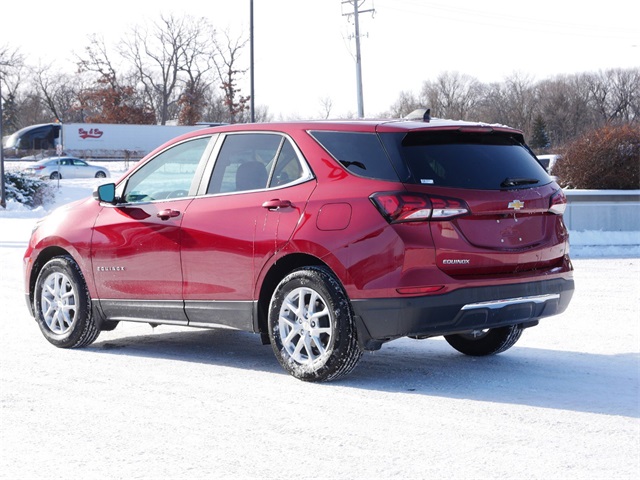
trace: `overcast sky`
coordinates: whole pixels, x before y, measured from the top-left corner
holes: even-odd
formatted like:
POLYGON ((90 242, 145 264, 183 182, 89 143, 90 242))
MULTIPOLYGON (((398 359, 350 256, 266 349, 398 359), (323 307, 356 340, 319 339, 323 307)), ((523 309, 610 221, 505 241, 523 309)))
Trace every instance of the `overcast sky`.
MULTIPOLYGON (((432 80, 445 71, 456 71, 474 76, 484 82, 500 81, 515 71, 539 80, 557 75, 617 68, 640 67, 640 2, 625 0, 594 1, 542 0, 530 1, 496 0, 486 3, 469 0, 361 0, 361 9, 376 11, 361 14, 360 22, 365 115, 373 116, 389 109, 403 90, 418 93, 424 80, 432 80)), ((340 0, 254 0, 255 76, 255 105, 266 105, 274 117, 317 117, 323 111, 322 99, 331 99, 333 116, 357 112, 355 50, 353 18, 342 15, 353 11, 353 6, 340 0)), ((32 0, 25 4, 14 0, 3 4, 0 45, 19 46, 30 64, 54 63, 69 71, 73 70, 73 52, 81 53, 92 33, 103 36, 108 45, 115 44, 132 26, 154 21, 166 14, 204 16, 219 29, 229 28, 238 35, 249 35, 249 0, 156 0, 152 2, 129 0, 92 1, 61 0, 57 2, 32 0)), ((242 87, 242 94, 249 94, 248 75, 242 87)), ((247 46, 243 60, 249 65, 249 50, 247 46)))

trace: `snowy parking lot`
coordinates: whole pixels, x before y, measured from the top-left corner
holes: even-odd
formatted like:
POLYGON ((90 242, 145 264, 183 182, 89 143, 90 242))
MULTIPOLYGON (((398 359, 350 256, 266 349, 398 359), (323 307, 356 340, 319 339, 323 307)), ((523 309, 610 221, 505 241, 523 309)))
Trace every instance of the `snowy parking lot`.
MULTIPOLYGON (((0 478, 129 479, 271 478, 376 479, 398 478, 477 479, 636 479, 640 474, 640 258, 611 249, 606 256, 575 250, 576 292, 568 311, 526 331, 516 347, 496 357, 476 359, 458 354, 441 339, 393 341, 377 352, 366 354, 356 369, 341 381, 323 384, 307 384, 287 375, 257 335, 226 330, 206 330, 122 323, 114 332, 103 332, 93 346, 77 350, 56 349, 45 340, 27 310, 23 294, 22 257, 32 225, 41 213, 12 208, 0 213, 0 297, 3 345, 0 351, 0 478)), ((87 183, 67 181, 59 193, 59 203, 87 194, 87 183)))

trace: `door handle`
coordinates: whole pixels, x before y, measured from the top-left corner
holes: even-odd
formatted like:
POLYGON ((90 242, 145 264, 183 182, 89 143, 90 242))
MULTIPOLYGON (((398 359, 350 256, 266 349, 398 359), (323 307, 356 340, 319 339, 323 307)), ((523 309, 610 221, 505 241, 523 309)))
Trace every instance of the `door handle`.
POLYGON ((180 211, 178 211, 171 209, 166 209, 157 213, 156 216, 160 218, 162 220, 167 220, 170 218, 174 218, 180 215, 180 211))
POLYGON ((273 200, 265 201, 262 205, 262 207, 271 210, 276 210, 280 208, 284 208, 291 207, 292 203, 288 200, 272 199, 273 200))

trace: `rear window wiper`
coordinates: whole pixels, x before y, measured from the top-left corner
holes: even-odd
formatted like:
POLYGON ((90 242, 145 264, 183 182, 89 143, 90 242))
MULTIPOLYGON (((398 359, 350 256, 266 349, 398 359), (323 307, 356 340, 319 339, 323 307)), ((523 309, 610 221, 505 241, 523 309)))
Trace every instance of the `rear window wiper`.
POLYGON ((503 188, 518 186, 525 185, 531 185, 539 183, 539 179, 529 178, 507 178, 499 185, 503 188))

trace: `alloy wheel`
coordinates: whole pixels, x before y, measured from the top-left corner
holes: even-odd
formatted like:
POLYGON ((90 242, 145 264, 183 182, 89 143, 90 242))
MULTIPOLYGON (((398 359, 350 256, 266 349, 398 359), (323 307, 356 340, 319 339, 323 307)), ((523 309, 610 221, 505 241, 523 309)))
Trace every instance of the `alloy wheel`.
POLYGON ((54 272, 47 277, 43 285, 41 296, 41 309, 44 321, 48 327, 53 333, 62 335, 69 331, 75 322, 77 310, 77 299, 75 290, 71 281, 64 273, 58 272, 54 272))
POLYGON ((323 363, 327 356, 331 354, 333 333, 332 328, 333 319, 332 314, 325 301, 317 291, 303 286, 290 291, 285 298, 280 310, 279 319, 279 331, 283 347, 287 352, 292 360, 301 365, 312 367, 318 363, 323 363))

